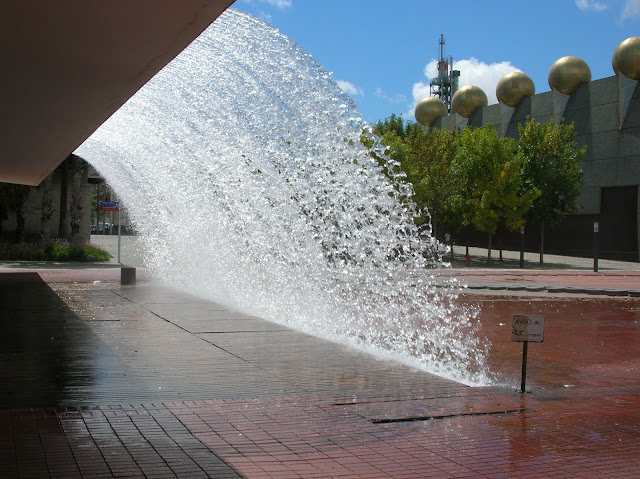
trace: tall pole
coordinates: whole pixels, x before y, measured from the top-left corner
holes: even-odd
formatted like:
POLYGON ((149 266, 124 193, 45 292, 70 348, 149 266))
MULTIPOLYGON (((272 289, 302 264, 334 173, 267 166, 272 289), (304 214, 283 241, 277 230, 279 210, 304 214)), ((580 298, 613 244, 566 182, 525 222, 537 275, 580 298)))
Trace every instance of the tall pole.
POLYGON ((523 224, 520 228, 520 268, 523 269, 524 267, 524 243, 525 245, 524 238, 525 228, 523 224))
POLYGON ((525 393, 526 391, 526 375, 527 365, 528 345, 528 341, 524 341, 523 344, 522 368, 521 377, 521 393, 525 393))
POLYGON ((121 216, 121 212, 119 202, 118 205, 118 257, 118 263, 121 264, 121 216))
POLYGON ((100 183, 99 181, 96 185, 97 190, 96 193, 97 210, 96 211, 96 234, 100 234, 100 183))
POLYGON ((594 235, 593 244, 594 272, 598 272, 598 267, 599 245, 599 222, 594 220, 594 229, 593 227, 594 235))

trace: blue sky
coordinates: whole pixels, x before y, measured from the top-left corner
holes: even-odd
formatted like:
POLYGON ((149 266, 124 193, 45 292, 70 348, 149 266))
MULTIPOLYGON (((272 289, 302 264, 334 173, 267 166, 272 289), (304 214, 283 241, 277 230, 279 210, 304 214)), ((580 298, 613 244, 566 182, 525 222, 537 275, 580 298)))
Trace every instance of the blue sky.
POLYGON ((438 42, 441 33, 446 37, 445 56, 454 58, 454 68, 461 70, 460 85, 473 84, 482 87, 491 103, 495 103, 495 87, 499 79, 510 71, 521 70, 533 79, 538 94, 549 90, 547 79, 549 68, 559 58, 569 55, 579 56, 590 66, 593 80, 612 76, 611 57, 616 46, 627 37, 640 36, 640 0, 595 0, 481 1, 461 0, 454 2, 419 0, 376 1, 372 0, 236 0, 232 7, 252 14, 270 24, 295 41, 318 61, 356 102, 364 119, 372 123, 395 113, 413 121, 413 108, 418 100, 428 94, 429 78, 435 74, 435 62, 440 53, 438 42))

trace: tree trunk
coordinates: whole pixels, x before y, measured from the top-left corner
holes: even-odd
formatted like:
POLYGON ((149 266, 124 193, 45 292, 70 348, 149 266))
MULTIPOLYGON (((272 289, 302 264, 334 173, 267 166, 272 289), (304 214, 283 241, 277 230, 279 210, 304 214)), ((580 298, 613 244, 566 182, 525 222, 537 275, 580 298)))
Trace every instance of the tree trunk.
POLYGON ((82 199, 83 195, 82 166, 82 159, 72 154, 70 163, 72 174, 71 199, 70 208, 70 240, 75 245, 81 245, 83 241, 80 233, 82 210, 83 210, 82 199))
POLYGON ((449 238, 450 242, 450 262, 453 263, 454 259, 453 240, 453 236, 451 233, 449 238))
POLYGON ((437 212, 438 211, 434 210, 431 217, 432 231, 432 236, 437 239, 437 212))
POLYGON ((465 256, 468 257, 469 255, 469 249, 470 237, 470 233, 469 229, 467 229, 466 234, 467 237, 466 242, 465 256))
POLYGON ((544 246, 544 223, 543 220, 540 224, 540 250, 539 255, 540 253, 540 258, 539 260, 540 264, 543 264, 544 246))
POLYGON ((20 202, 22 203, 17 206, 16 213, 16 232, 15 239, 16 243, 20 243, 24 240, 25 222, 25 217, 24 202, 20 202))
POLYGON ((488 262, 490 263, 492 260, 491 256, 492 250, 492 236, 494 236, 490 233, 489 232, 488 241, 488 262))
POLYGON ((41 235, 42 242, 48 242, 51 237, 51 220, 53 213, 52 183, 52 175, 50 175, 44 179, 41 185, 42 189, 42 196, 41 235))
POLYGON ((101 222, 101 213, 102 213, 100 209, 101 197, 100 183, 98 183, 97 186, 96 201, 97 199, 96 212, 96 234, 103 234, 104 230, 100 228, 100 224, 104 229, 104 220, 102 217, 102 224, 101 222))
POLYGON ((60 207, 59 209, 60 213, 59 217, 58 238, 67 238, 67 212, 68 208, 67 201, 67 189, 68 181, 67 177, 68 163, 68 158, 62 163, 61 173, 60 196, 60 207))

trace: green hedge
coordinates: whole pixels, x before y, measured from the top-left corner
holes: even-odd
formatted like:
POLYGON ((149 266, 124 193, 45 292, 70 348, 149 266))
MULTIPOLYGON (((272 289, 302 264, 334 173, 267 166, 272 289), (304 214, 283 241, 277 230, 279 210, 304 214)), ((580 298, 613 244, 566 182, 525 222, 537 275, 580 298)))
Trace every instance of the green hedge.
POLYGON ((72 245, 63 240, 55 240, 47 243, 0 243, 0 260, 8 261, 74 261, 83 262, 106 261, 110 259, 109 253, 91 244, 78 245, 72 245))

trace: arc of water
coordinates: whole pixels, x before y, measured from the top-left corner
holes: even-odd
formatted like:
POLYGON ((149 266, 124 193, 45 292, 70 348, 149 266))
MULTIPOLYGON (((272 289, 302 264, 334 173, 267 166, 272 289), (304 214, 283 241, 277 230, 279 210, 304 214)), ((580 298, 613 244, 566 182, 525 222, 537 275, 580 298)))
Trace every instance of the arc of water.
POLYGON ((480 335, 474 309, 454 302, 459 288, 432 273, 441 267, 435 239, 417 228, 411 186, 402 181, 400 166, 385 156, 379 140, 370 135, 354 104, 311 56, 274 28, 249 15, 230 9, 133 97, 79 148, 78 154, 95 165, 126 204, 146 246, 147 262, 153 275, 173 285, 237 309, 315 335, 380 354, 470 384, 486 383, 487 344, 480 335), (364 133, 374 140, 373 151, 360 141, 364 133), (436 289, 436 279, 446 287, 436 289))

